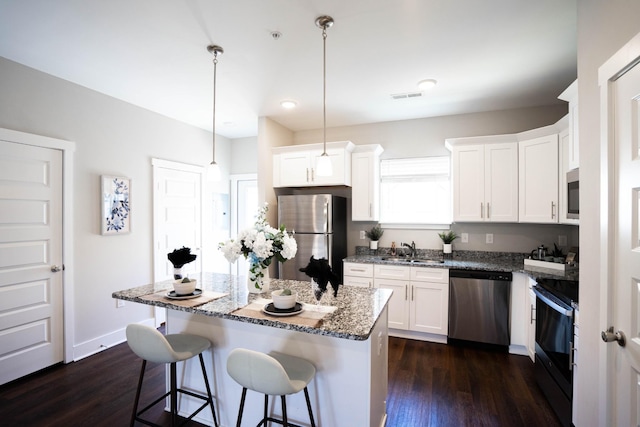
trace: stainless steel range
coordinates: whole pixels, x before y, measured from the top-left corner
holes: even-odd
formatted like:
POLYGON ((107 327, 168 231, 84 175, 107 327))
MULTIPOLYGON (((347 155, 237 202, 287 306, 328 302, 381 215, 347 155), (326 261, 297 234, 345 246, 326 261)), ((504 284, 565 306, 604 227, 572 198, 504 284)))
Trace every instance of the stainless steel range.
POLYGON ((534 291, 536 295, 536 346, 535 366, 536 380, 557 415, 563 426, 571 427, 572 413, 573 377, 573 354, 574 310, 578 302, 578 281, 538 278, 534 291))

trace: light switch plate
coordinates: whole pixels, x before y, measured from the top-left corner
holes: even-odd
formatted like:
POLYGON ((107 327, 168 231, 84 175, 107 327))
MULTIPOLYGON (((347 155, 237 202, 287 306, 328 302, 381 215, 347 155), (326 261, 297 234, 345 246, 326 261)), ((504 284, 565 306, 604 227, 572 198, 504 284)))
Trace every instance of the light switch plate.
POLYGON ((363 239, 361 240, 365 239, 365 232, 366 231, 362 230, 360 232, 360 239, 363 239))
POLYGON ((493 234, 491 233, 487 233, 486 236, 486 243, 489 244, 493 244, 493 234))
POLYGON ((558 238, 558 246, 565 247, 563 246, 567 246, 567 236, 565 235, 559 235, 558 238))
POLYGON ((469 236, 468 233, 461 233, 461 242, 464 243, 468 243, 469 236))

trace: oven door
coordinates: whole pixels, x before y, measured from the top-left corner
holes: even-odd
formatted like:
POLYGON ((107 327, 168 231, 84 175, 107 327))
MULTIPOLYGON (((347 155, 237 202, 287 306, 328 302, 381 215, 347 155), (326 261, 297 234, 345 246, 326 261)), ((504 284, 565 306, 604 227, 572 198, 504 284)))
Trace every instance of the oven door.
POLYGON ((544 353, 539 355, 543 360, 546 367, 556 379, 568 396, 572 396, 572 364, 571 357, 573 334, 573 308, 560 300, 548 291, 539 287, 533 287, 536 294, 536 346, 544 353))

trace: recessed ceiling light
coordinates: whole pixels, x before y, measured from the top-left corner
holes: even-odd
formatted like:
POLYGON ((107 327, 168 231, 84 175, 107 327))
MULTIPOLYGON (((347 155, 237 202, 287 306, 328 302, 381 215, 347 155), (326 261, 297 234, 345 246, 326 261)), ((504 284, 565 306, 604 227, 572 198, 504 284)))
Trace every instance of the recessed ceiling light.
POLYGON ((291 109, 296 107, 297 106, 297 102, 292 100, 285 100, 280 102, 281 106, 286 109, 291 109))
POLYGON ((433 79, 427 79, 419 82, 418 83, 418 88, 422 90, 428 90, 434 87, 437 83, 437 81, 433 79))

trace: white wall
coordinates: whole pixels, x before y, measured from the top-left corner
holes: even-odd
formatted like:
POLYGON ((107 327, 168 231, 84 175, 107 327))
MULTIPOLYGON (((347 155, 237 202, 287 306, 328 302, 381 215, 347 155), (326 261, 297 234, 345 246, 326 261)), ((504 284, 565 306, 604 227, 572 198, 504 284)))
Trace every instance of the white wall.
POLYGON ((600 299, 601 292, 599 248, 604 243, 601 239, 600 213, 601 173, 600 163, 601 155, 598 68, 628 41, 640 31, 640 2, 623 0, 580 0, 578 4, 578 48, 579 110, 581 205, 580 241, 582 242, 580 278, 580 310, 581 314, 580 339, 580 363, 583 368, 579 369, 578 385, 581 389, 577 426, 606 425, 604 418, 605 408, 604 392, 606 388, 606 373, 598 369, 605 346, 600 340, 600 331, 609 326, 601 322, 600 299))
MULTIPOLYGON (((76 143, 74 181, 75 203, 74 210, 75 260, 65 260, 66 269, 74 269, 75 281, 75 318, 67 320, 73 323, 76 358, 98 350, 101 344, 109 346, 125 336, 122 332, 126 324, 150 318, 152 309, 139 304, 128 304, 118 310, 110 294, 114 291, 151 283, 153 274, 152 243, 152 172, 151 161, 153 157, 204 166, 203 159, 211 160, 211 133, 178 122, 7 60, 0 57, 0 127, 72 141, 76 143), (128 176, 132 179, 132 233, 120 236, 100 236, 99 195, 99 177, 103 174, 128 176)), ((230 155, 229 141, 224 138, 217 138, 217 160, 227 175, 230 155)), ((216 192, 228 192, 228 186, 221 185, 216 192)))

